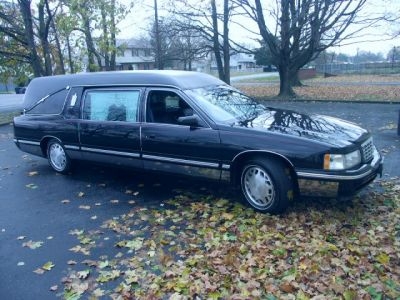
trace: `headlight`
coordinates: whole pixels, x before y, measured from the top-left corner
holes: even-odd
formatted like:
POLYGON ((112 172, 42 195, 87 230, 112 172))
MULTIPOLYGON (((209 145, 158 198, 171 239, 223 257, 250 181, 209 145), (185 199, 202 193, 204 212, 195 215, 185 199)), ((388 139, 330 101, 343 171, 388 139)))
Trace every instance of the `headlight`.
POLYGON ((327 170, 340 170, 349 169, 355 166, 361 162, 361 155, 359 150, 346 154, 325 154, 324 159, 324 169, 327 170))

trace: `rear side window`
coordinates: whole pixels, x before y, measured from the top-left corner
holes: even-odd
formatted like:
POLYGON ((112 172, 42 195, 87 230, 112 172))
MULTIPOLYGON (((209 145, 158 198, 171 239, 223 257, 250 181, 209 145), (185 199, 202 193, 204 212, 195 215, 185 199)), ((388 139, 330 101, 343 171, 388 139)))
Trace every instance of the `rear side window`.
POLYGON ((114 121, 133 122, 137 122, 138 107, 140 92, 139 90, 88 90, 85 95, 83 110, 83 119, 99 121, 114 121))
POLYGON ((64 105, 65 100, 69 91, 70 90, 64 89, 60 91, 53 94, 47 98, 42 102, 35 106, 25 113, 29 114, 59 114, 62 112, 64 105))

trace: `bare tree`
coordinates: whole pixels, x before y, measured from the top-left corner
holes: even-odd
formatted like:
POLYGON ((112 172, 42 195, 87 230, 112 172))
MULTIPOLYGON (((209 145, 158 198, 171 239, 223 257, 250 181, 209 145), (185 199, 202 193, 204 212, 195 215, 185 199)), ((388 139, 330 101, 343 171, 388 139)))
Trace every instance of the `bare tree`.
POLYGON ((235 7, 231 0, 223 0, 222 6, 217 5, 222 3, 212 0, 206 3, 201 2, 194 5, 183 0, 173 2, 175 3, 174 8, 171 12, 176 15, 177 24, 182 32, 189 30, 196 32, 208 43, 204 45, 204 50, 211 52, 214 56, 217 66, 219 78, 228 83, 230 82, 230 57, 234 51, 231 46, 232 42, 229 37, 229 26, 235 7))
POLYGON ((260 0, 235 0, 257 24, 264 43, 270 48, 271 54, 279 71, 280 79, 280 96, 289 97, 295 96, 293 86, 301 84, 298 78, 298 70, 314 59, 322 52, 330 47, 337 45, 359 32, 361 27, 350 30, 350 25, 356 24, 364 28, 372 25, 376 20, 360 16, 362 8, 366 5, 366 0, 354 0, 350 1, 336 0, 276 0, 276 8, 268 10, 268 15, 272 17, 274 22, 265 20, 266 8, 260 0), (275 25, 266 25, 271 23, 275 25))

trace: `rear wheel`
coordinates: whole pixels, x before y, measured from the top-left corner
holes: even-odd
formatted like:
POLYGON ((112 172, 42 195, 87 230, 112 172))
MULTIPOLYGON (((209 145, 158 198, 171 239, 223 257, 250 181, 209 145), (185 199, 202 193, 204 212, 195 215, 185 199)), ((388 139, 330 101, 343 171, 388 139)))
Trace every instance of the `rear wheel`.
POLYGON ((243 195, 249 204, 258 211, 272 213, 279 213, 284 211, 287 207, 289 202, 293 197, 294 193, 293 188, 293 183, 290 174, 290 170, 283 163, 270 159, 262 158, 249 161, 245 163, 241 173, 241 187, 243 195))
POLYGON ((55 139, 53 139, 48 142, 47 151, 47 155, 50 166, 57 172, 64 174, 67 173, 70 169, 71 165, 71 161, 67 154, 66 155, 65 149, 61 142, 55 139))

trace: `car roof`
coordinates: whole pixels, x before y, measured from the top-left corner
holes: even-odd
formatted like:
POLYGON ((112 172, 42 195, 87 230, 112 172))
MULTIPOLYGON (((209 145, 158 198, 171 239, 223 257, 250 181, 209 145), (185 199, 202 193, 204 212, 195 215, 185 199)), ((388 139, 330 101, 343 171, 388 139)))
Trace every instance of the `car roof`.
POLYGON ((41 77, 34 78, 29 84, 24 97, 24 108, 27 108, 46 96, 70 87, 81 86, 120 86, 129 85, 171 87, 183 90, 216 85, 225 85, 227 84, 213 76, 204 73, 188 71, 162 70, 144 70, 142 71, 116 71, 72 74, 41 77))

